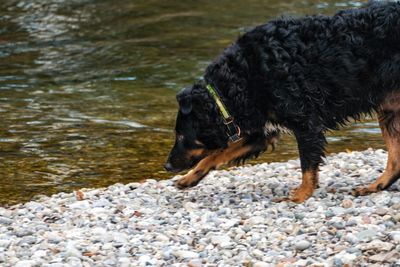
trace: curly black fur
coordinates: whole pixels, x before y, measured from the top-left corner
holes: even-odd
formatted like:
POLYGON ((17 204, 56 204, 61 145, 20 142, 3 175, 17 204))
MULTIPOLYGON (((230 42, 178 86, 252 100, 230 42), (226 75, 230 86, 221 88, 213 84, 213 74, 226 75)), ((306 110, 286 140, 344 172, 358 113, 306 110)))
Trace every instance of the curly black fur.
MULTIPOLYGON (((228 48, 206 69, 204 80, 181 92, 177 97, 180 104, 178 119, 191 123, 190 134, 210 149, 226 147, 228 140, 223 122, 215 103, 205 88, 206 83, 212 84, 219 92, 223 101, 241 128, 243 136, 250 136, 264 133, 265 123, 282 126, 290 130, 297 139, 303 170, 316 169, 324 156, 324 149, 326 142, 324 134, 326 130, 335 129, 352 119, 359 119, 362 114, 377 111, 386 94, 400 89, 400 2, 375 2, 363 8, 340 11, 333 16, 316 15, 299 18, 280 18, 256 27, 242 36, 228 48)), ((188 132, 176 127, 177 135, 188 136, 188 132)))

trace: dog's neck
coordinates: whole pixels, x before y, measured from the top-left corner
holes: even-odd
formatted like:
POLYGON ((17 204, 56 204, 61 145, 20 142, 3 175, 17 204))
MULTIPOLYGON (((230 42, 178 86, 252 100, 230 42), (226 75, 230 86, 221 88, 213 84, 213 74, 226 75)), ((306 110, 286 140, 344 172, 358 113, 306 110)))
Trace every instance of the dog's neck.
POLYGON ((218 91, 220 97, 224 104, 243 132, 262 132, 265 122, 265 116, 262 116, 256 105, 256 96, 251 96, 251 83, 247 78, 251 76, 249 67, 249 63, 242 50, 238 45, 233 45, 224 51, 224 53, 215 60, 206 70, 204 77, 205 82, 214 86, 218 91))

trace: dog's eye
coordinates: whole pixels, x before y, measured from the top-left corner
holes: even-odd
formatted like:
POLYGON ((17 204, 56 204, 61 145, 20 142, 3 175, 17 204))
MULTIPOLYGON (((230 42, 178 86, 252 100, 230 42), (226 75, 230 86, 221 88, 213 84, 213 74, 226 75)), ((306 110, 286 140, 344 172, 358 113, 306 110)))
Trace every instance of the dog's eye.
POLYGON ((177 141, 183 141, 184 140, 184 136, 182 135, 178 135, 177 137, 177 141))

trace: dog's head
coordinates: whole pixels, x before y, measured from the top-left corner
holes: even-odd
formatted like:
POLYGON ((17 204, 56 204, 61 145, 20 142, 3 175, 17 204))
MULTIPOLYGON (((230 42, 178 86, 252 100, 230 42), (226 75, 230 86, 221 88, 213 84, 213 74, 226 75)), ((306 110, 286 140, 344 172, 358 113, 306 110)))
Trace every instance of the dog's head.
POLYGON ((165 167, 168 171, 179 172, 190 168, 194 166, 202 159, 211 153, 226 148, 228 144, 228 137, 225 131, 222 119, 213 100, 207 91, 204 83, 200 82, 192 86, 185 88, 177 94, 177 99, 179 108, 176 120, 175 133, 175 143, 170 153, 165 167))

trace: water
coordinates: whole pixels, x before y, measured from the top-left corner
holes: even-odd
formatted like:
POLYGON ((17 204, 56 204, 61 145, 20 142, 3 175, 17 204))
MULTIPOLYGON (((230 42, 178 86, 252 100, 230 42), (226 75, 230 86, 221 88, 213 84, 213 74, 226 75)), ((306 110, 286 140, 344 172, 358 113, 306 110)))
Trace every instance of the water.
MULTIPOLYGON (((282 14, 293 14, 297 15, 315 13, 331 14, 337 9, 359 6, 361 2, 309 1, 263 1, 259 0, 243 1, 224 1, 76 0, 45 0, 39 1, 1 0, 0 8, 0 204, 5 205, 28 200, 36 194, 50 194, 82 187, 99 187, 118 182, 126 183, 147 178, 162 179, 171 176, 161 168, 173 141, 173 127, 176 109, 175 95, 178 90, 199 78, 210 61, 243 32, 247 29, 282 14)), ((370 147, 383 147, 377 123, 373 120, 367 120, 330 134, 328 152, 335 152, 347 149, 358 150, 370 147)), ((285 137, 275 153, 262 156, 261 161, 281 161, 297 157, 296 145, 291 137, 285 137)))

